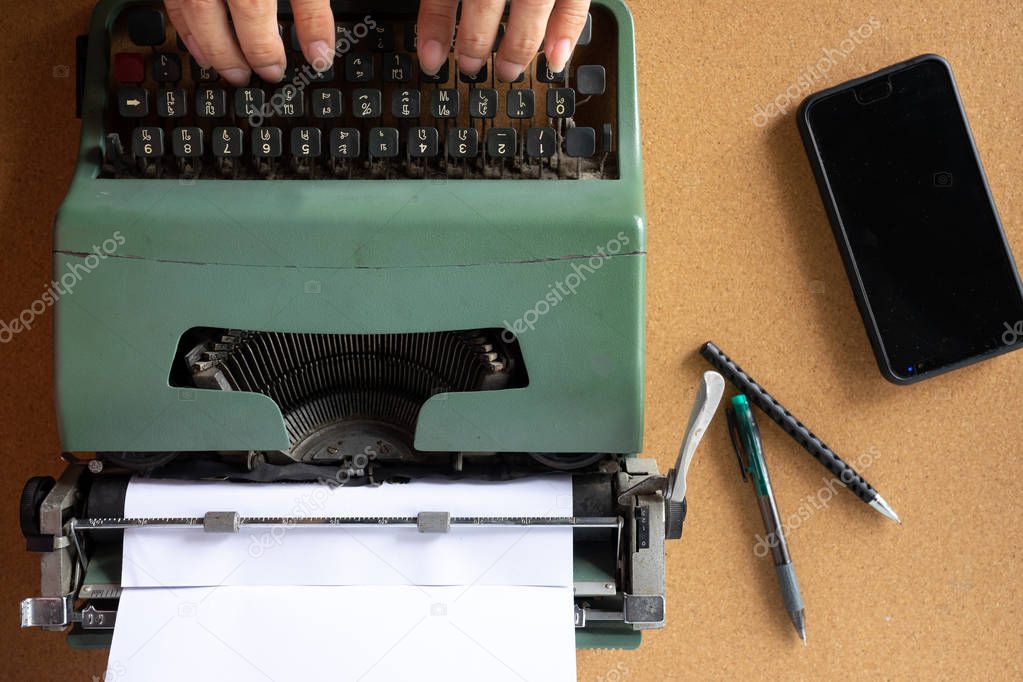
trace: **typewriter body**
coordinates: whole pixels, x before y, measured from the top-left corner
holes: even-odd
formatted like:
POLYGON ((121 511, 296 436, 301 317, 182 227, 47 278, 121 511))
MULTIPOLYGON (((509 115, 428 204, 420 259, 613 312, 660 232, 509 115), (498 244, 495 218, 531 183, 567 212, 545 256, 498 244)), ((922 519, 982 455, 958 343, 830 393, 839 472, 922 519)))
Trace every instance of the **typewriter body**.
POLYGON ((83 531, 84 519, 123 517, 123 492, 130 475, 281 483, 343 477, 350 485, 386 485, 428 475, 496 479, 569 472, 575 484, 575 572, 577 640, 580 647, 635 647, 643 630, 665 625, 665 539, 680 537, 684 506, 667 498, 672 474, 660 474, 655 461, 636 457, 642 448, 645 230, 632 20, 620 0, 595 0, 584 39, 564 73, 551 74, 539 54, 520 83, 496 83, 492 66, 469 83, 451 59, 436 79, 421 75, 415 58, 415 3, 335 3, 339 50, 332 71, 318 75, 301 65, 286 4, 280 10, 281 32, 293 63, 284 83, 235 88, 192 63, 154 2, 102 0, 94 12, 80 74, 82 134, 76 173, 55 222, 54 278, 74 287, 55 304, 56 390, 60 434, 68 466, 59 479, 32 478, 22 498, 22 525, 31 550, 41 553, 42 594, 22 603, 22 625, 69 631, 73 645, 100 645, 109 640, 120 588, 119 525, 97 534, 83 531), (597 517, 614 522, 591 528, 578 519, 597 517))

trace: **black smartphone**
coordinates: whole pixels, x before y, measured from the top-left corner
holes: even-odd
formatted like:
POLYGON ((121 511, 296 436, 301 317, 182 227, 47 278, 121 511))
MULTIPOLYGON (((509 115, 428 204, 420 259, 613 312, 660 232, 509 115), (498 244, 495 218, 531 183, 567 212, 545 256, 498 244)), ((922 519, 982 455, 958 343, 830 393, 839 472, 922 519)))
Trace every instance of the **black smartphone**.
POLYGON ((1023 346, 1023 288, 994 204, 949 64, 939 55, 924 55, 812 95, 803 102, 797 115, 800 132, 881 372, 893 383, 910 383, 1023 346))

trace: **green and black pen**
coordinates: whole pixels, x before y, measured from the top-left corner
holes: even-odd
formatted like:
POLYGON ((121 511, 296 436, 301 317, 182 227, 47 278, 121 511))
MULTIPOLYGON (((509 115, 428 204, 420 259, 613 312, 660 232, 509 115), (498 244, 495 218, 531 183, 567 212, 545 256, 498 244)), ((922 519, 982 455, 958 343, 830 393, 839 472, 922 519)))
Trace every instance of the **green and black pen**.
POLYGON ((732 398, 732 408, 727 411, 729 432, 745 481, 748 474, 754 485, 769 544, 786 609, 795 628, 805 645, 806 641, 805 610, 784 533, 780 516, 768 473, 758 427, 746 396, 741 393, 732 398))

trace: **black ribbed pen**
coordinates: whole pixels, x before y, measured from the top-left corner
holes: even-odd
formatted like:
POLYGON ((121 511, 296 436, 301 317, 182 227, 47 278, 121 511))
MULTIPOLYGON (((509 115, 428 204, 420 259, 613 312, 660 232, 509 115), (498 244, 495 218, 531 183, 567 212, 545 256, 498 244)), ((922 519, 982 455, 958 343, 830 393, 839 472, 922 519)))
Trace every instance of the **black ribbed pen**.
POLYGON ((756 382, 736 363, 712 342, 708 341, 700 348, 700 354, 740 391, 835 476, 861 500, 889 519, 901 524, 899 517, 884 499, 865 479, 828 447, 811 431, 798 420, 765 389, 756 382))

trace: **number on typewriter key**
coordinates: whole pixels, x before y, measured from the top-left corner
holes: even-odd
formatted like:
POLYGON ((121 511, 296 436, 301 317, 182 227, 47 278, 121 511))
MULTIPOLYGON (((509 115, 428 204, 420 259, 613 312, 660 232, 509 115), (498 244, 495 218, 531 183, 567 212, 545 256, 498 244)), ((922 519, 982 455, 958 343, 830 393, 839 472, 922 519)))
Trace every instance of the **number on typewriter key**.
POLYGON ((156 104, 157 114, 162 118, 179 118, 184 117, 187 113, 187 95, 185 89, 171 89, 160 91, 156 95, 156 104))
POLYGON ((397 128, 383 127, 372 128, 369 134, 369 156, 375 158, 388 158, 396 156, 398 152, 399 134, 397 128))
POLYGON ((321 129, 312 127, 295 127, 291 133, 291 153, 294 157, 301 158, 315 158, 321 156, 321 129))
POLYGON ((204 87, 196 90, 196 104, 195 111, 197 116, 205 118, 220 118, 225 116, 227 111, 226 100, 226 91, 219 88, 204 87))
POLYGON ((265 102, 265 95, 264 91, 258 88, 246 87, 236 89, 234 97, 234 101, 235 115, 239 117, 250 117, 260 115, 263 110, 265 102))
POLYGON ((528 119, 533 117, 535 112, 535 95, 532 89, 519 88, 509 90, 507 94, 507 110, 509 118, 524 119, 528 119))
POLYGON ((373 59, 372 55, 366 54, 350 54, 345 55, 345 72, 347 81, 353 83, 363 83, 373 80, 373 59))
POLYGON ((545 54, 540 54, 537 58, 536 73, 537 81, 545 83, 554 83, 561 84, 565 83, 566 71, 554 72, 550 70, 545 54))
POLYGON ((487 133, 487 153, 490 157, 497 158, 512 158, 516 155, 517 149, 517 138, 515 129, 511 128, 492 128, 487 133))
POLYGON ((322 89, 313 90, 311 95, 312 103, 313 116, 317 118, 334 118, 342 116, 342 95, 340 89, 330 88, 322 89))
POLYGON ((421 111, 421 98, 419 90, 396 90, 392 95, 391 107, 393 116, 397 118, 419 118, 421 111))
POLYGON ((582 157, 590 157, 594 155, 596 151, 596 137, 595 130, 590 127, 576 127, 568 130, 565 135, 565 151, 568 156, 577 158, 582 157))
POLYGON ((118 109, 121 116, 129 118, 142 118, 149 114, 148 92, 144 88, 134 87, 125 87, 118 90, 118 109))
POLYGON ((203 132, 201 128, 195 127, 177 127, 172 132, 172 152, 175 157, 184 158, 192 158, 201 157, 203 153, 203 132))
POLYGON ((575 112, 575 91, 569 88, 548 89, 547 96, 547 115, 552 118, 568 118, 574 116, 575 112))
POLYGON ((375 29, 370 31, 369 37, 371 49, 377 52, 392 52, 395 48, 395 39, 393 27, 389 25, 378 24, 375 29))
POLYGON ((353 115, 358 118, 380 118, 382 111, 382 94, 380 90, 376 89, 358 89, 353 92, 353 115))
POLYGON ((217 127, 213 129, 212 138, 213 153, 215 157, 232 158, 236 158, 242 156, 243 146, 243 131, 237 127, 217 127))
POLYGON ((478 131, 474 128, 453 128, 448 131, 447 141, 448 153, 453 158, 460 159, 475 158, 478 154, 478 131))
POLYGON ((408 138, 408 148, 409 156, 415 158, 429 158, 436 157, 439 152, 439 134, 437 129, 432 127, 413 127, 409 129, 408 138))
POLYGON ((526 152, 528 156, 535 158, 549 158, 553 156, 556 150, 556 134, 554 128, 531 128, 527 131, 526 146, 526 152))
POLYGON ((156 127, 139 127, 134 129, 132 146, 133 152, 136 157, 145 158, 160 158, 164 153, 164 134, 162 128, 156 127))
POLYGON ((470 90, 469 105, 469 113, 472 118, 491 119, 495 117, 497 112, 497 101, 498 97, 496 89, 480 88, 470 90))
POLYGON ((252 156, 262 158, 276 158, 281 156, 282 152, 282 133, 280 128, 274 127, 262 127, 260 128, 254 128, 252 132, 252 156))
POLYGON ((181 63, 180 58, 177 54, 165 53, 155 53, 153 59, 153 80, 160 83, 175 83, 181 80, 181 63))
POLYGON ((358 129, 354 128, 335 128, 331 130, 330 137, 331 156, 336 159, 347 159, 358 158, 360 151, 360 133, 358 129))
POLYGON ((273 109, 276 114, 284 118, 296 118, 304 116, 304 99, 302 91, 293 85, 287 85, 276 90, 273 94, 270 101, 273 109))
POLYGON ((199 82, 212 82, 218 80, 219 75, 215 69, 202 67, 192 58, 190 61, 193 80, 199 82))
POLYGON ((392 53, 384 56, 384 78, 385 82, 397 82, 404 83, 411 81, 412 68, 411 55, 402 53, 392 53))
POLYGON ((431 98, 431 113, 436 118, 457 118, 459 110, 459 92, 455 89, 438 89, 433 91, 431 98))

